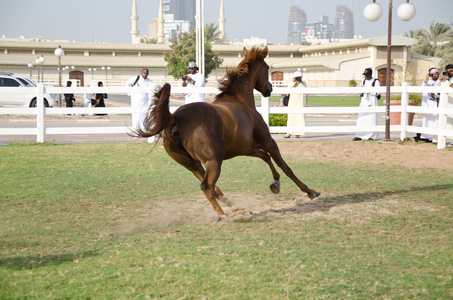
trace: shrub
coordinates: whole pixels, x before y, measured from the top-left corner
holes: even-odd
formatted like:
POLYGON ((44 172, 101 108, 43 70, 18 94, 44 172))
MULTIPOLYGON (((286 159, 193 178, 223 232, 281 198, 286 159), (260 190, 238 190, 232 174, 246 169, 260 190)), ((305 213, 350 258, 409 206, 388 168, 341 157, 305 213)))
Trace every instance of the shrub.
MULTIPOLYGON (((420 106, 421 104, 421 98, 422 98, 420 94, 409 94, 409 100, 412 100, 415 104, 415 106, 420 106)), ((397 95, 390 98, 392 100, 401 100, 401 95, 397 95)))
POLYGON ((270 114, 269 117, 269 126, 287 126, 287 114, 270 114))

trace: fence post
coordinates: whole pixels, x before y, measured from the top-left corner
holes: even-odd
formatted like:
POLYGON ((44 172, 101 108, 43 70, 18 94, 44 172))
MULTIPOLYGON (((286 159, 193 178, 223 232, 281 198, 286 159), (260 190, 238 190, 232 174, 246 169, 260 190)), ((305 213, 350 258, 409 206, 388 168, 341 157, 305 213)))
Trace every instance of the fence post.
POLYGON ((442 130, 446 129, 447 117, 447 115, 443 112, 443 108, 447 108, 448 102, 448 95, 446 91, 446 87, 450 86, 448 81, 441 83, 442 88, 439 101, 438 110, 439 108, 438 125, 438 129, 437 148, 440 149, 444 149, 446 146, 446 136, 441 134, 442 130))
POLYGON ((270 113, 269 102, 268 98, 261 95, 261 100, 262 116, 264 120, 268 127, 269 127, 269 115, 270 113))
POLYGON ((409 82, 403 82, 402 85, 401 106, 402 111, 401 114, 401 126, 400 139, 403 140, 407 137, 406 126, 407 128, 408 120, 407 107, 409 104, 409 95, 407 91, 407 87, 409 86, 409 82))
POLYGON ((37 88, 37 108, 36 106, 37 112, 36 118, 37 126, 37 143, 43 143, 44 141, 44 109, 45 105, 44 104, 44 87, 43 83, 38 83, 37 88))

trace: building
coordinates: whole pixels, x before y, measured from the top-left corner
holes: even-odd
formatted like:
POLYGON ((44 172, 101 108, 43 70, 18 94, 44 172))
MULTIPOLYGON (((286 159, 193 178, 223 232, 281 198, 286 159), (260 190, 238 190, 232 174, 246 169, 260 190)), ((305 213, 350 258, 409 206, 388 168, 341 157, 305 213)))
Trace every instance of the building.
POLYGON ((299 44, 302 40, 302 36, 305 32, 305 24, 307 21, 307 17, 305 12, 298 6, 290 6, 289 16, 288 21, 288 27, 287 44, 291 45, 292 44, 299 44))
POLYGON ((196 1, 194 0, 162 0, 164 17, 166 19, 178 20, 187 21, 190 23, 189 30, 195 29, 196 1))
MULTIPOLYGON (((167 74, 167 64, 164 59, 164 55, 171 50, 169 44, 125 44, 56 42, 34 40, 0 39, 0 72, 10 72, 27 76, 37 79, 37 66, 30 68, 26 65, 30 62, 34 63, 37 57, 42 55, 47 59, 43 66, 45 83, 58 85, 58 59, 53 52, 60 44, 66 54, 60 58, 62 66, 74 66, 73 70, 63 70, 62 81, 73 79, 80 81, 81 85, 100 80, 105 81, 107 86, 121 85, 123 81, 137 75, 142 67, 148 67, 150 71, 150 78, 158 83, 166 82, 181 83, 167 74)), ((304 77, 310 87, 348 86, 349 79, 361 80, 363 70, 368 67, 373 69, 376 77, 385 85, 387 36, 366 39, 358 39, 312 46, 290 45, 269 45, 269 57, 265 60, 269 65, 269 77, 275 84, 280 85, 290 81, 296 68, 305 68, 304 77)), ((403 75, 413 84, 419 85, 424 79, 429 68, 440 64, 440 58, 411 54, 408 48, 418 40, 401 36, 392 36, 392 82, 400 86, 403 75)), ((244 45, 212 45, 213 52, 224 59, 224 63, 207 77, 208 85, 212 86, 225 75, 227 67, 236 66, 242 59, 242 52, 244 45)))
POLYGON ((321 17, 321 21, 313 22, 305 22, 305 29, 302 35, 302 41, 310 42, 311 44, 315 44, 332 42, 334 38, 334 24, 329 23, 328 16, 325 15, 321 17))
POLYGON ((337 5, 336 11, 335 24, 335 38, 340 40, 345 39, 354 39, 354 25, 353 12, 345 6, 337 5))

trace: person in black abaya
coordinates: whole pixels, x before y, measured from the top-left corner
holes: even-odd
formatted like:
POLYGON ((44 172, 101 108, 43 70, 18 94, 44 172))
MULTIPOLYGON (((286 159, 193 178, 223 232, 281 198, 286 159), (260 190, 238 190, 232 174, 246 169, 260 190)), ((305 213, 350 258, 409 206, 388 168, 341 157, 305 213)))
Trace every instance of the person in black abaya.
MULTIPOLYGON (((96 101, 95 107, 105 107, 105 104, 104 99, 108 98, 107 94, 105 93, 98 93, 95 95, 96 101)), ((103 87, 103 82, 101 81, 98 82, 98 87, 103 87)), ((99 116, 106 115, 108 114, 106 114, 95 114, 99 116)))

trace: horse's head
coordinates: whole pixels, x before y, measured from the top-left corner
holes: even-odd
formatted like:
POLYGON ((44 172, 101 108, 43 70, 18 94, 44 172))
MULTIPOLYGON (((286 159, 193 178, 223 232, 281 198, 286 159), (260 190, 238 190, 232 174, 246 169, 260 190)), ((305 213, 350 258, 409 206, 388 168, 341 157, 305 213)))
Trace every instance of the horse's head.
MULTIPOLYGON (((254 89, 258 90, 264 97, 270 97, 272 90, 272 85, 269 81, 269 67, 264 60, 268 54, 268 46, 261 50, 253 49, 250 51, 258 51, 253 55, 256 55, 254 61, 249 65, 249 70, 252 74, 251 75, 255 78, 254 89)), ((244 57, 251 55, 244 46, 243 51, 244 57)))

